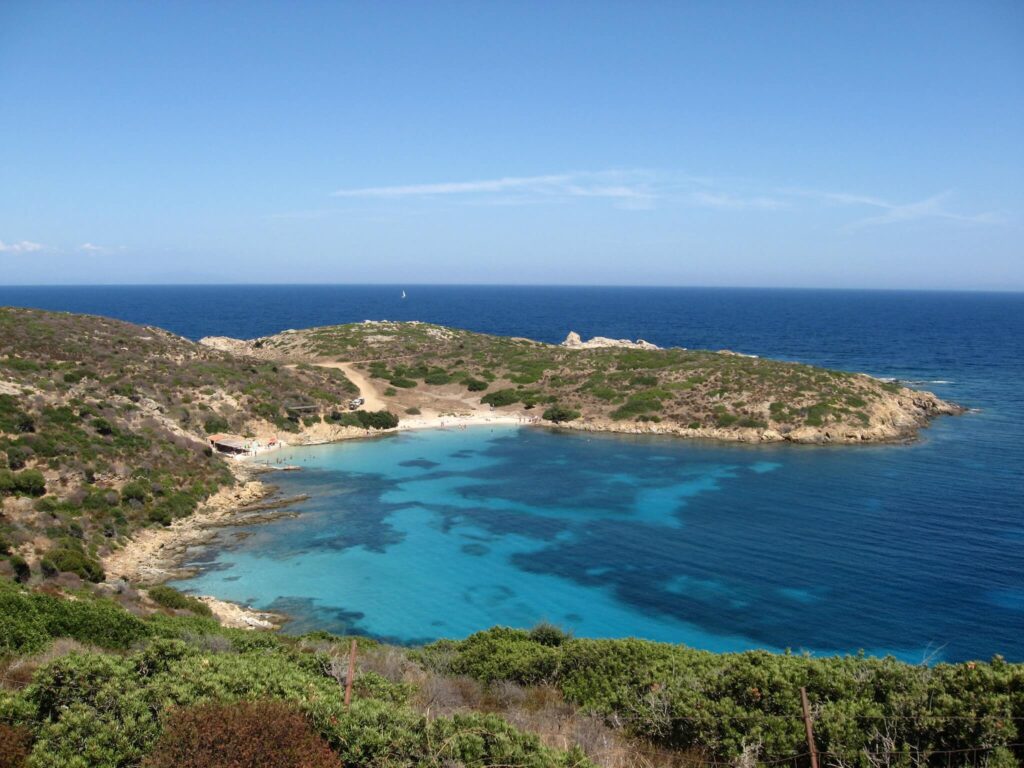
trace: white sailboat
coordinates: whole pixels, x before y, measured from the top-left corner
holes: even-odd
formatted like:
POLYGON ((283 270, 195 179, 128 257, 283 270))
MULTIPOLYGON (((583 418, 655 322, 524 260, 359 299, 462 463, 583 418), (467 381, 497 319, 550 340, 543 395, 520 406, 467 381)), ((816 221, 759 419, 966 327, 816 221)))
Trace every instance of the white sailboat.
POLYGON ((403 290, 401 294, 401 299, 403 299, 403 300, 407 298, 406 292, 403 290))

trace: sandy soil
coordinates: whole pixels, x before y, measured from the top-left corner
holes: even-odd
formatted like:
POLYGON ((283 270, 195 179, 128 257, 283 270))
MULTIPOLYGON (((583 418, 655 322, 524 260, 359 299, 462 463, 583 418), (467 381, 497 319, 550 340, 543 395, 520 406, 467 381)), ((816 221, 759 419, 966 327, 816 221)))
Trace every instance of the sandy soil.
POLYGON ((351 382, 359 388, 360 395, 365 401, 363 409, 369 411, 387 410, 387 403, 379 397, 377 392, 366 375, 355 368, 352 363, 325 362, 319 362, 315 364, 320 367, 332 368, 341 370, 351 382))

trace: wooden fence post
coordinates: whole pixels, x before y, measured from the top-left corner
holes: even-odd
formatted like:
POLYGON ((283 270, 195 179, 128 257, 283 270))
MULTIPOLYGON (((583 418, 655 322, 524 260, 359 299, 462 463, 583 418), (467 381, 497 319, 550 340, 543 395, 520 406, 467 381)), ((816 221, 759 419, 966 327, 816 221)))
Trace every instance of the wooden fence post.
MULTIPOLYGON (((355 663, 357 648, 356 640, 352 638, 350 650, 344 702, 345 709, 348 711, 350 707, 353 683, 355 674, 355 663)), ((817 768, 815 764, 814 768, 817 768)))
POLYGON ((818 757, 813 732, 813 728, 807 695, 805 686, 800 688, 803 717, 805 726, 806 736, 811 762, 811 768, 818 768, 818 757))

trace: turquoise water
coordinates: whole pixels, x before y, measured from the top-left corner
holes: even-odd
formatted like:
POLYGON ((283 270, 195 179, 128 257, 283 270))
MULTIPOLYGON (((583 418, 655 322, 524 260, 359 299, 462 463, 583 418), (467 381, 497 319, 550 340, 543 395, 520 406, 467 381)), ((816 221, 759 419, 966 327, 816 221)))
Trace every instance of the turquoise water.
POLYGON ((974 589, 972 576, 951 576, 948 566, 964 556, 964 541, 949 541, 934 514, 912 522, 887 512, 892 458, 935 448, 934 443, 870 448, 746 447, 645 438, 558 433, 541 429, 483 428, 424 431, 285 452, 303 471, 272 476, 286 494, 311 493, 296 517, 248 528, 203 553, 201 574, 176 586, 292 615, 288 631, 354 631, 405 644, 461 636, 497 624, 528 627, 543 619, 591 637, 637 636, 722 651, 755 648, 892 653, 917 662, 932 652, 944 658, 976 655, 996 643, 1013 656, 1021 645, 1005 622, 1018 616, 1019 606, 1004 606, 997 589, 988 598, 974 589), (1003 632, 989 625, 982 643, 963 633, 963 625, 1003 613, 1003 632), (913 550, 902 547, 908 523, 920 530, 913 550), (873 494, 857 493, 864 484, 876 486, 873 494), (855 493, 838 509, 834 499, 855 493))

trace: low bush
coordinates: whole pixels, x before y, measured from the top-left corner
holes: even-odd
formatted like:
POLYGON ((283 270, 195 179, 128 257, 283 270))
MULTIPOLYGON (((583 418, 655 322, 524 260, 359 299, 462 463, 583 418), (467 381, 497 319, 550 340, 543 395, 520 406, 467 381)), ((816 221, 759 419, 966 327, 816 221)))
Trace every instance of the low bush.
POLYGON ((21 768, 26 765, 31 750, 32 734, 27 728, 0 723, 0 768, 21 768))
POLYGON ((88 599, 64 600, 48 595, 31 592, 0 578, 0 653, 24 654, 37 652, 47 646, 52 638, 67 637, 86 644, 113 649, 125 649, 151 634, 150 628, 142 621, 111 601, 103 599, 88 599))
POLYGON ((510 405, 517 402, 521 399, 521 395, 516 389, 501 389, 489 393, 481 398, 481 403, 497 407, 502 407, 510 405))
POLYGON ((0 470, 0 495, 13 494, 31 496, 43 496, 46 492, 46 483, 44 475, 39 470, 28 469, 18 472, 12 472, 8 470, 0 470))
POLYGON ((385 410, 375 412, 363 411, 355 412, 361 426, 367 429, 374 429, 379 430, 396 428, 399 423, 398 417, 390 412, 385 410))
POLYGON ((197 598, 186 595, 171 587, 164 585, 150 587, 148 594, 153 601, 167 608, 174 610, 187 610, 201 616, 213 616, 212 611, 208 605, 197 598))
POLYGON ((431 372, 424 377, 424 382, 429 385, 439 386, 449 384, 452 378, 447 373, 441 372, 431 372))
POLYGON ((303 715, 295 706, 278 701, 253 701, 234 704, 210 703, 174 710, 165 720, 162 733, 149 756, 143 763, 144 768, 275 768, 286 766, 306 768, 338 768, 339 761, 324 739, 317 734, 303 715))
POLYGON ((144 483, 136 480, 126 483, 121 489, 120 494, 123 501, 128 502, 132 501, 145 502, 148 497, 148 489, 144 483))
POLYGON ((820 750, 831 753, 835 765, 871 766, 870 756, 891 765, 939 765, 929 759, 930 753, 961 749, 962 760, 972 760, 978 747, 992 749, 992 759, 1024 760, 1018 731, 1024 721, 1024 665, 1010 664, 997 657, 987 664, 979 662, 918 667, 894 659, 857 656, 819 658, 755 651, 735 654, 716 654, 674 645, 637 640, 564 639, 554 646, 547 630, 537 634, 497 627, 457 642, 441 641, 418 652, 418 657, 438 672, 467 675, 488 684, 504 680, 528 686, 544 680, 558 687, 569 701, 624 725, 635 735, 669 748, 702 750, 719 761, 734 761, 747 751, 754 736, 759 744, 752 761, 803 753, 805 736, 800 716, 800 687, 804 685, 815 708, 815 730, 820 750))
POLYGON ((571 421, 580 417, 580 412, 563 406, 552 406, 544 411, 542 415, 543 419, 556 423, 561 423, 571 421))
POLYGON ((229 424, 222 416, 212 416, 204 421, 203 426, 205 432, 209 435, 211 434, 227 432, 229 429, 229 424))
POLYGON ((27 561, 22 557, 18 555, 10 555, 9 562, 14 572, 15 581, 22 583, 27 582, 31 577, 31 569, 27 561))
POLYGON ((66 572, 73 573, 85 580, 96 583, 105 580, 105 574, 99 561, 79 549, 69 546, 61 546, 49 552, 43 560, 43 571, 48 571, 52 568, 54 572, 66 572))
POLYGON ((467 388, 467 390, 472 392, 485 391, 489 386, 488 382, 471 377, 467 377, 460 382, 467 388))

